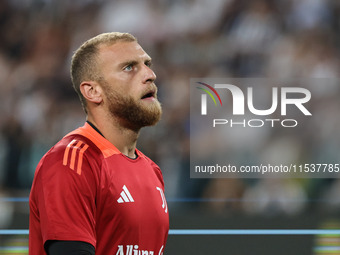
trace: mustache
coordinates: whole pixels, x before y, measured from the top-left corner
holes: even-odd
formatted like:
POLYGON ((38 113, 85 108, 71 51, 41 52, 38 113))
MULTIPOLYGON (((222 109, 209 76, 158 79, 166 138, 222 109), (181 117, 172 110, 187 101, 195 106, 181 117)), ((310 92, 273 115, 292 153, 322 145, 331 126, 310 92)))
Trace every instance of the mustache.
POLYGON ((153 97, 157 98, 157 94, 158 90, 157 86, 153 83, 152 85, 151 83, 151 86, 144 90, 141 94, 141 98, 152 97, 153 97))

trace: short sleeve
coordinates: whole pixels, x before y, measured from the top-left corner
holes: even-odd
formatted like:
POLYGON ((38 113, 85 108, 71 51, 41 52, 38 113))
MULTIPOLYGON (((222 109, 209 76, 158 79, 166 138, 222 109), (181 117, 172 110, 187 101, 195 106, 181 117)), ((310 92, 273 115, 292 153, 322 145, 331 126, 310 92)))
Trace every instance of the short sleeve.
POLYGON ((98 167, 89 160, 88 146, 84 143, 86 145, 68 148, 60 148, 55 151, 50 153, 44 158, 40 164, 34 185, 33 198, 39 216, 42 238, 44 243, 48 240, 82 241, 92 244, 95 248, 96 244, 96 233, 95 229, 96 209, 95 203, 96 199, 96 178, 94 173, 98 167))

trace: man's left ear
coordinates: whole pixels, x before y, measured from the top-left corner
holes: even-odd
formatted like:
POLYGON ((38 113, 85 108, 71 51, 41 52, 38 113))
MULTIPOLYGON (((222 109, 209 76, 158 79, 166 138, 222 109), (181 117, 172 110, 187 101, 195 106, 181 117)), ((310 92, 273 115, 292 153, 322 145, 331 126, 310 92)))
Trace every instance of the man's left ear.
POLYGON ((88 101, 96 104, 100 104, 103 100, 103 91, 101 87, 97 82, 93 81, 85 81, 80 84, 80 90, 84 98, 88 101))

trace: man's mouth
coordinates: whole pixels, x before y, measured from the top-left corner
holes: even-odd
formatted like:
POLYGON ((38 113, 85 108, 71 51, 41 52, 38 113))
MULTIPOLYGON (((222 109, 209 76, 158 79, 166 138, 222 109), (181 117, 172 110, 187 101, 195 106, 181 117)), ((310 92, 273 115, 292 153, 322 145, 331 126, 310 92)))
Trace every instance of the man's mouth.
POLYGON ((156 93, 153 89, 152 91, 148 91, 144 96, 143 95, 141 99, 144 99, 155 98, 156 93))

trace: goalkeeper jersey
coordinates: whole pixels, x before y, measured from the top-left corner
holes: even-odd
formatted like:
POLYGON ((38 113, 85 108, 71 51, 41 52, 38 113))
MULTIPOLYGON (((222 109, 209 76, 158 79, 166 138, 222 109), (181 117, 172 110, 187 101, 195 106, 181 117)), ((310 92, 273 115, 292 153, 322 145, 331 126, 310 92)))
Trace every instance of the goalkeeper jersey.
POLYGON ((83 127, 77 129, 67 135, 44 155, 37 167, 30 195, 29 254, 39 255, 46 254, 44 250, 44 243, 48 240, 83 241, 92 244, 96 250, 96 255, 162 255, 166 243, 169 227, 168 209, 164 194, 164 184, 162 174, 159 167, 141 152, 136 150, 137 159, 132 159, 124 155, 89 124, 85 123, 83 127))

